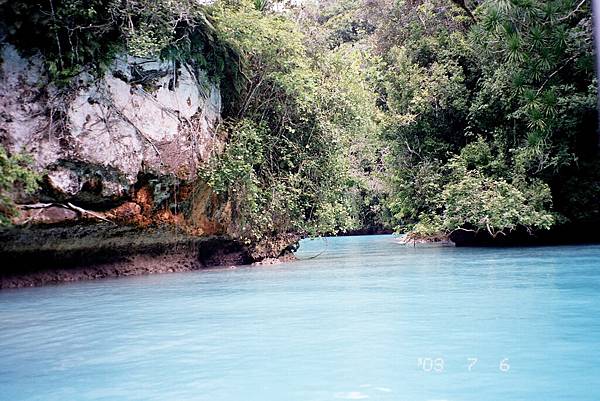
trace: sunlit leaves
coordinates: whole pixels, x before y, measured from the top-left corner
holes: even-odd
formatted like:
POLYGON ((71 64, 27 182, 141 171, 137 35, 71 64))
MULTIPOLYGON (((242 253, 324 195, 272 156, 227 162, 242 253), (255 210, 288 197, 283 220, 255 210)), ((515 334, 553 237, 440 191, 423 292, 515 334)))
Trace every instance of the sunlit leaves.
POLYGON ((38 189, 38 181, 40 178, 39 174, 32 169, 33 160, 28 156, 24 154, 20 154, 8 155, 4 147, 0 145, 0 226, 10 224, 10 219, 19 213, 15 205, 14 200, 14 195, 20 192, 27 194, 31 194, 38 189))
POLYGON ((448 54, 459 54, 457 50, 429 52, 427 57, 415 57, 413 51, 443 37, 431 35, 403 41, 403 53, 389 53, 395 56, 394 68, 390 70, 386 89, 387 103, 394 115, 386 126, 385 136, 395 139, 398 170, 394 208, 399 219, 420 221, 414 229, 431 233, 432 225, 444 230, 466 227, 489 230, 494 234, 505 229, 509 231, 518 226, 546 228, 555 220, 550 218, 550 192, 542 180, 550 180, 576 161, 577 140, 593 134, 589 127, 595 107, 594 91, 588 92, 595 84, 591 62, 590 5, 572 0, 489 0, 481 3, 475 12, 478 21, 470 30, 468 37, 477 57, 475 64, 481 68, 477 75, 464 64, 465 54, 459 57, 465 83, 477 76, 476 85, 450 91, 449 80, 439 87, 428 84, 443 77, 439 64, 445 64, 448 77, 455 60, 443 57, 448 54), (456 101, 443 101, 449 92, 452 99, 459 100, 465 93, 468 113, 457 127, 463 136, 452 136, 444 127, 446 113, 461 116, 456 101), (427 180, 414 176, 418 170, 442 179, 437 184, 445 196, 422 193, 420 198, 418 185, 426 186, 427 180), (432 171, 421 168, 434 158, 437 162, 437 170, 432 171), (534 206, 530 201, 536 190, 545 195, 534 206), (448 155, 449 149, 459 155, 453 158, 448 155), (494 163, 483 162, 492 159, 494 163))
POLYGON ((551 202, 550 189, 546 186, 538 186, 537 190, 544 194, 537 202, 533 202, 527 198, 525 193, 516 186, 501 179, 488 178, 475 169, 467 172, 457 181, 446 186, 442 194, 444 210, 441 216, 441 229, 447 232, 462 228, 467 228, 486 231, 491 235, 505 234, 519 227, 548 229, 554 222, 554 216, 545 209, 551 202))
POLYGON ((294 232, 310 235, 329 233, 348 228, 354 223, 349 202, 344 195, 350 175, 349 156, 356 143, 373 131, 373 119, 376 115, 374 94, 367 85, 361 67, 365 62, 359 52, 341 47, 334 51, 309 52, 306 39, 294 22, 278 14, 259 12, 253 4, 243 2, 235 6, 219 2, 212 11, 219 37, 238 50, 244 58, 244 72, 247 82, 238 105, 236 120, 227 125, 230 141, 224 152, 203 173, 212 188, 232 199, 239 226, 245 226, 246 230, 238 229, 236 233, 249 241, 256 241, 275 233, 294 232))

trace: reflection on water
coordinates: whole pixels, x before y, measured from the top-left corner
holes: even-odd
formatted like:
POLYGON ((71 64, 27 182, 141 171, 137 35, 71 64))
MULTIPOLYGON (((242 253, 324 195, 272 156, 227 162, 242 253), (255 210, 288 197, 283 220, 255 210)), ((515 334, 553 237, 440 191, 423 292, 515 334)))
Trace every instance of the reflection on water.
POLYGON ((209 400, 213 401, 324 400, 529 400, 597 400, 600 385, 600 246, 491 249, 415 248, 397 245, 391 236, 334 238, 303 243, 295 263, 255 268, 215 269, 207 271, 78 283, 48 287, 0 292, 0 400, 209 400))

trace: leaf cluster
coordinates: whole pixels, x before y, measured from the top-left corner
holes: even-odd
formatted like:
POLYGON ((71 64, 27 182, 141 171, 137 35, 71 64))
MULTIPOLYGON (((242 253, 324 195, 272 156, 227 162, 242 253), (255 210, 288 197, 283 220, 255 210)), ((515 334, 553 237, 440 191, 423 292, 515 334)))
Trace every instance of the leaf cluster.
POLYGON ((31 194, 38 189, 38 185, 39 175, 31 168, 32 160, 29 156, 22 154, 9 155, 4 148, 0 145, 0 226, 10 224, 10 219, 18 214, 18 210, 15 205, 14 200, 15 193, 31 194))

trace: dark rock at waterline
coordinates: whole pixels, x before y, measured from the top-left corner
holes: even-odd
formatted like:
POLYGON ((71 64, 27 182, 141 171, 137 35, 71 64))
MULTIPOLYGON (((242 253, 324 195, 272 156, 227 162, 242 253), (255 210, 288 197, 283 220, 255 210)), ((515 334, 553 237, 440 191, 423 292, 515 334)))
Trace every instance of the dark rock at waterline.
POLYGON ((56 227, 35 226, 27 228, 0 229, 0 259, 2 263, 0 270, 0 288, 35 286, 63 282, 112 277, 196 270, 204 267, 247 264, 269 258, 289 255, 290 242, 298 238, 281 238, 267 249, 251 248, 227 236, 216 236, 196 237, 183 233, 172 227, 147 227, 143 229, 131 226, 118 226, 107 223, 98 223, 56 227))
POLYGON ((591 222, 589 223, 575 223, 559 225, 549 230, 530 232, 523 228, 519 228, 510 232, 505 235, 499 234, 494 237, 484 230, 476 232, 458 230, 449 235, 449 239, 457 246, 525 246, 548 245, 558 245, 592 243, 600 243, 600 222, 591 222))
POLYGON ((380 227, 364 227, 337 233, 336 236, 351 236, 372 235, 378 235, 393 234, 394 230, 386 228, 380 227))

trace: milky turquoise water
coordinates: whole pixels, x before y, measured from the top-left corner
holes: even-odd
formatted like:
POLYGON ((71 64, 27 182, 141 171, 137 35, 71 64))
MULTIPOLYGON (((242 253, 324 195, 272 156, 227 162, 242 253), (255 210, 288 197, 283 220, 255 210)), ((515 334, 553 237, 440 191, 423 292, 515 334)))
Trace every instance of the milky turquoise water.
POLYGON ((326 251, 316 258, 286 264, 256 268, 215 269, 207 271, 96 281, 0 292, 0 400, 149 400, 272 401, 360 399, 418 401, 441 400, 505 401, 600 400, 600 246, 579 246, 491 249, 415 248, 395 244, 391 236, 333 238, 304 243, 299 254, 302 259, 326 251))

